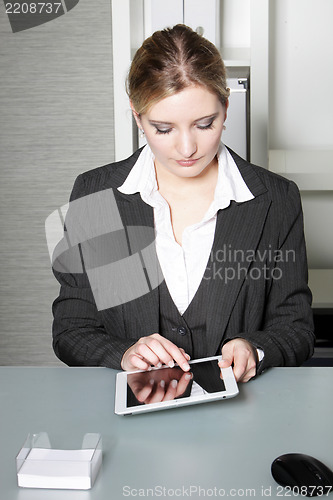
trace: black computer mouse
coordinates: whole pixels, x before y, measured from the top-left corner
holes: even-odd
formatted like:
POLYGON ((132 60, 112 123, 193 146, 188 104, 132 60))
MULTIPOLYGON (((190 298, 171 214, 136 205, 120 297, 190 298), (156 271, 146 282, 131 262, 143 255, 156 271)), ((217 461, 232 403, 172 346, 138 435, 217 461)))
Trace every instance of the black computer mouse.
POLYGON ((293 491, 298 490, 299 493, 308 496, 325 496, 333 490, 333 473, 328 467, 318 460, 308 455, 297 453, 288 453, 280 456, 273 461, 271 468, 273 478, 281 485, 285 487, 290 487, 293 491))

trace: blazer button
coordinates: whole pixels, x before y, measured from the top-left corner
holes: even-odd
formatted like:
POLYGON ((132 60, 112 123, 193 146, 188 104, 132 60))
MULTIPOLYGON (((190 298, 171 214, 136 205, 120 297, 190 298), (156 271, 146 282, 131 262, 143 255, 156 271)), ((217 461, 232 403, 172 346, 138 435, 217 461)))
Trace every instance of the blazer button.
POLYGON ((177 333, 183 336, 186 335, 187 332, 185 327, 178 327, 177 331, 179 332, 177 333))

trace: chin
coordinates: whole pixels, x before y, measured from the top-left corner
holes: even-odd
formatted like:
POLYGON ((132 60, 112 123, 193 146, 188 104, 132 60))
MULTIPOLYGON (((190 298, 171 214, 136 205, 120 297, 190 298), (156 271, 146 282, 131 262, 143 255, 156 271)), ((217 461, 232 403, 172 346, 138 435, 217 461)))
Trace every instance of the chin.
POLYGON ((202 167, 194 166, 196 167, 179 167, 181 168, 174 173, 180 177, 196 177, 203 173, 207 167, 208 166, 202 167))
POLYGON ((201 170, 194 169, 190 167, 184 167, 180 170, 173 170, 173 174, 181 178, 189 178, 196 177, 201 174, 201 172, 204 170, 200 169, 201 170))

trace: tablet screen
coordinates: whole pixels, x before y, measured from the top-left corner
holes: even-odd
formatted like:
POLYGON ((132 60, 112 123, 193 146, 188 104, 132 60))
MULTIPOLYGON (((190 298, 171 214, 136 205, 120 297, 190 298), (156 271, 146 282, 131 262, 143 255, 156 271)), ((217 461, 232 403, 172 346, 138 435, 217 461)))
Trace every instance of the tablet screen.
POLYGON ((178 367, 171 368, 165 367, 155 370, 131 373, 127 374, 127 407, 130 408, 141 405, 145 405, 162 401, 170 401, 176 399, 190 399, 199 395, 218 393, 226 391, 225 384, 221 377, 221 371, 216 360, 212 360, 191 364, 190 372, 185 372, 178 367))

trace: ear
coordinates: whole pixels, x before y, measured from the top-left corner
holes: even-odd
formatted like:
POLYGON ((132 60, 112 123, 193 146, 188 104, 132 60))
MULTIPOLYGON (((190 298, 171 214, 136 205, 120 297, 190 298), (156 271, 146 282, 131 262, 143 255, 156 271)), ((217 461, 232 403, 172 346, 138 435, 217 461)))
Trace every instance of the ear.
POLYGON ((140 120, 140 115, 135 109, 131 100, 130 101, 130 105, 133 115, 134 118, 139 129, 141 130, 142 129, 141 118, 140 120))
POLYGON ((227 99, 225 105, 225 117, 224 121, 226 121, 227 117, 227 112, 229 105, 229 99, 227 99))

